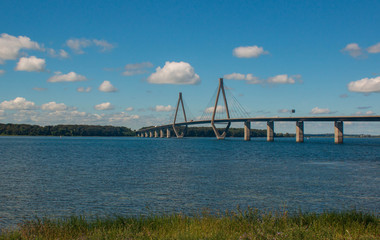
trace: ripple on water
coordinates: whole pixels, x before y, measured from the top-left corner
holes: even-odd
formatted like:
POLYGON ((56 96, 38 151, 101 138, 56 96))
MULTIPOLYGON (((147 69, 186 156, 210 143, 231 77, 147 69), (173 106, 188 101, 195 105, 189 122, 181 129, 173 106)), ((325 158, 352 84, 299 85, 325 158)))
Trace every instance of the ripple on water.
POLYGON ((380 139, 349 139, 342 145, 335 145, 331 139, 307 139, 304 144, 296 144, 293 139, 277 139, 272 143, 268 143, 263 139, 253 139, 249 142, 245 142, 241 139, 229 139, 218 141, 212 138, 167 139, 125 138, 79 138, 29 137, 0 137, 0 228, 14 225, 20 221, 38 216, 60 217, 75 214, 102 215, 123 214, 134 215, 152 213, 162 213, 181 212, 191 214, 198 212, 205 208, 216 210, 236 209, 237 205, 243 207, 250 206, 265 210, 277 210, 285 208, 290 211, 304 210, 309 211, 340 210, 354 208, 379 213, 380 191, 380 139))

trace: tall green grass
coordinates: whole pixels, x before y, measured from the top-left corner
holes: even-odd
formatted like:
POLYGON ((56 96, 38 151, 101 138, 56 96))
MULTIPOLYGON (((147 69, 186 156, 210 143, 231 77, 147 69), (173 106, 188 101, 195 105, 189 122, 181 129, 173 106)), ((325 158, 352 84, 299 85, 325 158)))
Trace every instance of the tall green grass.
POLYGON ((222 214, 216 214, 202 213, 192 217, 181 214, 128 217, 118 216, 107 218, 88 219, 84 216, 74 216, 67 218, 54 220, 46 218, 23 222, 16 230, 4 230, 0 235, 0 239, 293 239, 380 239, 379 216, 356 211, 316 213, 300 213, 290 215, 286 212, 278 213, 263 213, 255 209, 248 208, 244 211, 239 210, 232 212, 226 212, 222 214))

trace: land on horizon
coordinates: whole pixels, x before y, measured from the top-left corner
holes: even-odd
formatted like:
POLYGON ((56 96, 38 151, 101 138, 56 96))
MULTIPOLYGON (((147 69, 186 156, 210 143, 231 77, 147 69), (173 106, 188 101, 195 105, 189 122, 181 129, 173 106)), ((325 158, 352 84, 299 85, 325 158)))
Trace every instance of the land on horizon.
MULTIPOLYGON (((0 136, 92 136, 127 137, 136 136, 136 131, 127 127, 119 126, 114 126, 106 125, 108 126, 96 125, 77 125, 73 124, 67 125, 62 125, 44 126, 25 124, 14 124, 10 123, 4 124, 0 123, 0 136)), ((186 136, 189 137, 216 137, 211 127, 189 127, 186 136)), ((230 128, 227 134, 227 137, 244 137, 244 128, 230 128)), ((266 137, 267 132, 263 129, 251 129, 251 137, 266 137)), ((360 134, 345 134, 344 137, 359 137, 378 138, 380 135, 360 134)), ((323 133, 319 134, 305 134, 305 137, 332 137, 335 135, 331 133, 323 133)), ((295 133, 275 133, 275 137, 295 137, 295 133)))

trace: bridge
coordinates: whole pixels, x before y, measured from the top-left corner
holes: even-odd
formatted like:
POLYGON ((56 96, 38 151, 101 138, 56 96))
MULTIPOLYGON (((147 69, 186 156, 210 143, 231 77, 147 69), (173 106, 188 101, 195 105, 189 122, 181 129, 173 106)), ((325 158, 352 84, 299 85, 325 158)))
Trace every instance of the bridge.
MULTIPOLYGON (((219 84, 214 105, 209 112, 211 114, 204 119, 188 121, 181 92, 179 95, 173 122, 165 125, 143 128, 137 131, 137 135, 140 137, 159 137, 164 138, 165 136, 170 139, 172 130, 177 138, 181 138, 185 137, 188 126, 204 124, 210 124, 214 132, 217 139, 221 140, 225 138, 231 123, 240 122, 244 124, 244 141, 251 141, 251 136, 250 131, 252 122, 267 122, 267 141, 270 142, 274 141, 274 122, 295 122, 296 128, 296 142, 304 142, 304 122, 334 122, 334 142, 338 144, 343 143, 343 126, 344 121, 355 122, 380 122, 380 116, 338 116, 316 117, 237 117, 233 118, 231 117, 223 81, 223 77, 219 79, 219 84), (222 124, 220 123, 227 124, 222 133, 221 134, 215 124, 222 124), (177 123, 178 114, 180 109, 182 109, 183 117, 183 121, 177 123), (222 95, 224 105, 218 105, 220 95, 222 95), (216 118, 217 113, 220 117, 221 113, 227 115, 223 118, 216 118)), ((241 111, 241 108, 236 111, 241 111)))

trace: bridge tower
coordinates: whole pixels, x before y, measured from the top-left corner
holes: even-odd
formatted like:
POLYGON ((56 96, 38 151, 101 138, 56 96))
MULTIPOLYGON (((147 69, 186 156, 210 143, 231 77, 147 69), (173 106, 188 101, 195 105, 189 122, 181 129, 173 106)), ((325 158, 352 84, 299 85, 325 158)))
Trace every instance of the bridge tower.
POLYGON ((177 138, 183 138, 185 135, 187 131, 188 125, 186 125, 184 130, 180 135, 179 132, 177 130, 175 125, 176 123, 178 111, 180 106, 182 107, 184 118, 185 122, 187 122, 186 114, 182 97, 182 92, 180 92, 176 108, 173 124, 172 126, 175 134, 177 138))
POLYGON ((228 122, 228 123, 225 129, 221 135, 215 126, 214 121, 215 121, 215 117, 217 110, 218 103, 220 94, 221 91, 222 93, 226 111, 227 119, 230 119, 230 116, 225 91, 223 82, 223 78, 220 78, 219 81, 219 85, 218 89, 212 117, 211 121, 211 125, 218 140, 222 140, 225 139, 227 133, 229 128, 230 128, 231 122, 228 122))

